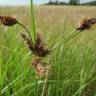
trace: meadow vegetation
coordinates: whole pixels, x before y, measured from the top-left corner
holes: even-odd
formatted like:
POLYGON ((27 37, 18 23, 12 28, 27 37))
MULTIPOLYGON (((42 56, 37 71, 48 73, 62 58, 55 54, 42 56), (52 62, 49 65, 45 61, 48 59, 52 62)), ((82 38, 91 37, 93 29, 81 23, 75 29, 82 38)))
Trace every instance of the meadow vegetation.
MULTIPOLYGON (((0 96, 96 96, 96 28, 94 25, 91 29, 83 31, 79 34, 78 34, 65 43, 54 50, 46 57, 45 58, 43 62, 47 62, 43 64, 49 68, 43 77, 38 77, 33 66, 32 65, 32 59, 34 59, 34 57, 30 52, 20 35, 21 32, 25 32, 25 31, 21 26, 17 25, 10 27, 6 27, 2 25, 0 25, 0 96)), ((81 18, 85 16, 94 17, 96 17, 96 7, 86 6, 53 6, 35 6, 34 11, 36 28, 36 32, 42 32, 42 37, 48 48, 51 49, 55 45, 61 40, 73 32, 76 28, 81 18)), ((21 6, 23 7, 1 7, 0 10, 0 14, 5 15, 16 16, 16 19, 23 23, 26 27, 31 29, 30 12, 29 6, 25 7, 21 6)))

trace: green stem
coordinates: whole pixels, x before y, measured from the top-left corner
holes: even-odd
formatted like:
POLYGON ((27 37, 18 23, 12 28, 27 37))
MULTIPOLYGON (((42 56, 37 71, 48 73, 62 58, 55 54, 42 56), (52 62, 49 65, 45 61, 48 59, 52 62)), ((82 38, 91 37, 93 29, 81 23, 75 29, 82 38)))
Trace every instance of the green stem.
POLYGON ((33 41, 31 37, 30 31, 26 28, 26 26, 21 23, 18 22, 17 24, 24 28, 28 34, 30 38, 30 39, 33 43, 33 41))
POLYGON ((33 4, 33 0, 30 1, 31 7, 31 17, 32 23, 32 27, 31 31, 32 29, 32 34, 33 38, 31 39, 33 39, 33 43, 35 43, 36 35, 35 26, 35 22, 34 9, 33 4))
POLYGON ((35 92, 35 96, 38 96, 38 79, 36 79, 35 84, 36 84, 35 87, 36 85, 35 92))
POLYGON ((76 35, 80 33, 80 32, 73 31, 68 37, 66 37, 62 40, 54 47, 50 50, 54 50, 60 46, 64 43, 69 40, 76 35))

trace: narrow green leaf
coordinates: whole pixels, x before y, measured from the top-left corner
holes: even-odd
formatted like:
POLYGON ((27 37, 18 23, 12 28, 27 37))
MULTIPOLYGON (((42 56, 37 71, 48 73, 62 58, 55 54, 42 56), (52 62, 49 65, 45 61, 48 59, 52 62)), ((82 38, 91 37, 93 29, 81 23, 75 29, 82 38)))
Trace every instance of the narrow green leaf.
POLYGON ((32 21, 31 29, 32 33, 31 31, 31 35, 33 42, 34 43, 35 43, 36 35, 35 26, 35 22, 34 9, 33 4, 33 0, 30 0, 31 8, 31 23, 32 21))

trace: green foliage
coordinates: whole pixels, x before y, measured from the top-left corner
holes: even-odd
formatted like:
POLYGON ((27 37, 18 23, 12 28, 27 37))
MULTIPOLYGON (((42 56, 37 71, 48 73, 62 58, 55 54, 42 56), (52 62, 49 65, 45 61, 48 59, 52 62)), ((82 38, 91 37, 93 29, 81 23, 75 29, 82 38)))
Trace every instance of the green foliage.
POLYGON ((93 5, 91 6, 96 5, 96 1, 92 1, 84 3, 81 5, 93 5))
POLYGON ((80 1, 78 0, 69 0, 69 4, 72 5, 76 5, 80 4, 80 1))
POLYGON ((31 28, 31 36, 33 41, 33 45, 35 43, 36 37, 35 25, 35 21, 34 10, 33 4, 33 0, 30 0, 31 8, 30 7, 31 11, 30 14, 31 12, 31 23, 32 21, 31 28))
MULTIPOLYGON (((9 28, 1 26, 0 27, 0 96, 42 96, 40 95, 47 96, 95 96, 96 94, 96 32, 94 28, 91 30, 87 30, 77 35, 73 38, 66 42, 51 53, 48 58, 45 58, 47 63, 50 67, 49 73, 44 77, 37 79, 36 78, 35 71, 31 63, 32 63, 32 58, 33 58, 28 49, 23 42, 23 41, 20 37, 19 33, 23 31, 26 32, 19 26, 17 25, 9 28)), ((81 7, 72 7, 74 6, 67 7, 69 6, 62 7, 38 6, 40 7, 36 7, 36 30, 42 31, 43 33, 43 40, 45 41, 49 48, 51 48, 55 45, 57 44, 67 36, 69 36, 75 28, 75 26, 78 20, 78 18, 81 18, 79 14, 81 13, 85 15, 86 13, 91 16, 95 16, 96 14, 96 13, 94 13, 96 9, 95 7, 81 7)), ((19 21, 23 22, 26 27, 31 28, 30 23, 31 25, 30 19, 29 8, 27 7, 14 7, 6 8, 2 7, 4 8, 0 8, 0 13, 6 15, 10 14, 11 15, 17 14, 16 15, 19 21)))

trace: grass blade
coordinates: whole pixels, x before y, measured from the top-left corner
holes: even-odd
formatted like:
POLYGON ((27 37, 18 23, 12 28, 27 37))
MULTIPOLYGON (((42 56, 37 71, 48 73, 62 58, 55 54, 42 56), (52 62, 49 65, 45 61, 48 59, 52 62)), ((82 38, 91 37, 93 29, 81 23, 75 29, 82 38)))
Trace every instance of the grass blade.
POLYGON ((33 0, 30 0, 31 8, 31 19, 32 23, 31 27, 32 25, 31 29, 32 33, 31 31, 32 34, 31 35, 33 42, 34 45, 36 37, 35 25, 35 21, 34 10, 33 4, 33 0))

